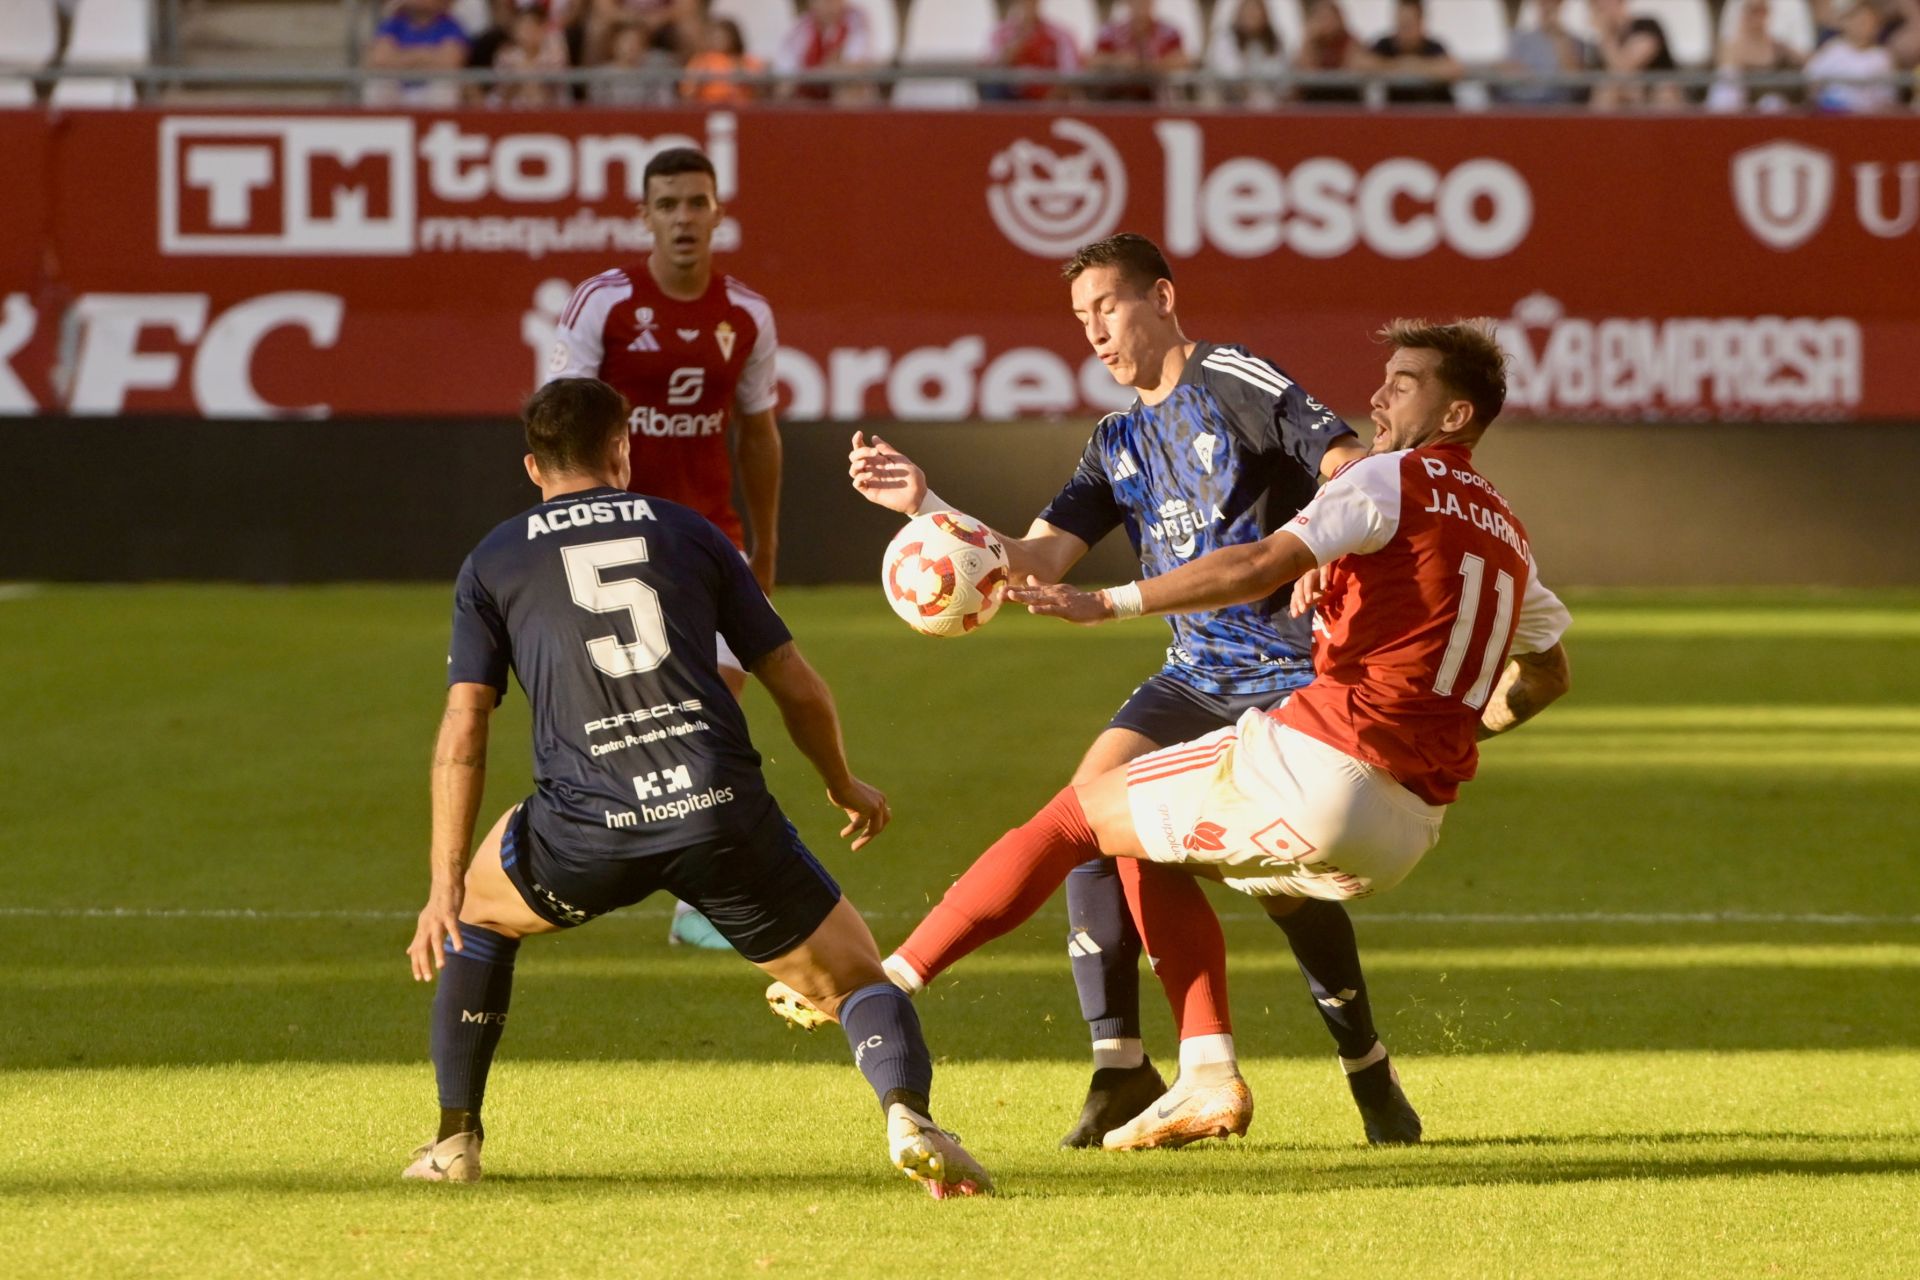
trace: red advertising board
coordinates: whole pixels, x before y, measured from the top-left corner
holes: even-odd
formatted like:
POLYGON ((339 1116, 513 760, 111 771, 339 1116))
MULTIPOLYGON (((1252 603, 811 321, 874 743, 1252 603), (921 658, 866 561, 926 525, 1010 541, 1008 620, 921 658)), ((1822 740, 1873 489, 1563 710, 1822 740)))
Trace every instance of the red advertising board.
POLYGON ((1055 266, 1078 244, 1124 228, 1148 233, 1168 250, 1190 336, 1249 344, 1342 411, 1361 410, 1381 364, 1368 335, 1391 315, 1495 316, 1513 355, 1511 414, 1556 419, 1920 418, 1920 122, 1910 119, 1036 113, 578 112, 548 113, 0 113, 0 149, 11 169, 0 205, 0 413, 437 416, 511 413, 545 365, 554 319, 575 281, 645 256, 644 230, 632 215, 644 160, 659 146, 693 142, 714 156, 727 209, 722 265, 772 299, 780 334, 784 410, 789 418, 955 418, 1083 414, 1113 405, 1118 391, 1084 347, 1055 266))

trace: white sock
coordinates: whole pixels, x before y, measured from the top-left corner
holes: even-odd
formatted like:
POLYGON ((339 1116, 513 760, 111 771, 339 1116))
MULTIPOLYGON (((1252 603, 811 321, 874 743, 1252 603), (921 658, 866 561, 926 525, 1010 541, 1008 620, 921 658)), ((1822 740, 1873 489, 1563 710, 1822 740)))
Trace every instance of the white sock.
POLYGON ((1343 1057, 1338 1059, 1344 1073, 1350 1075, 1362 1071, 1385 1059, 1388 1055, 1383 1042, 1377 1040, 1372 1049, 1360 1058, 1351 1059, 1343 1057))
POLYGON ((1190 1037, 1180 1041, 1180 1078, 1204 1082, 1227 1078, 1238 1074, 1236 1054, 1232 1035, 1222 1033, 1190 1037))
POLYGON ((911 996, 916 994, 925 986, 925 981, 898 953, 887 956, 883 962, 883 969, 893 985, 911 996))
POLYGON ((1137 1068, 1144 1063, 1145 1057, 1142 1039, 1137 1038, 1112 1038, 1095 1040, 1092 1045, 1093 1063, 1096 1070, 1111 1068, 1137 1068))

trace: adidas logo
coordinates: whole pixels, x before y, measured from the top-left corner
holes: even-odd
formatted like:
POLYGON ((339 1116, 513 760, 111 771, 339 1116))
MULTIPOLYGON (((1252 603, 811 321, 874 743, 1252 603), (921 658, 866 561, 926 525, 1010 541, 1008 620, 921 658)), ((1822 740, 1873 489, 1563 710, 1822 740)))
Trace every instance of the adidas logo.
POLYGON ((1113 467, 1111 479, 1116 482, 1137 477, 1139 473, 1139 468, 1128 450, 1121 449, 1113 467))

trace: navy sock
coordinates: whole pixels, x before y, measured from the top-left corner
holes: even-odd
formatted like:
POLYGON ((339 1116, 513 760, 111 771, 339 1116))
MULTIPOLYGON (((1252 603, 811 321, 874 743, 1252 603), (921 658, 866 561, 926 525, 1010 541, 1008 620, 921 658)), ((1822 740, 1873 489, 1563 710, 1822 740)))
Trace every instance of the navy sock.
POLYGON ((435 1066, 442 1116, 442 1140, 463 1129, 479 1132, 479 1115, 485 1092, 489 1068, 503 1032, 510 1001, 514 961, 521 942, 481 927, 462 923, 463 951, 455 952, 449 943, 444 949, 444 966, 438 977, 431 1022, 431 1054, 435 1066))
POLYGON ((933 1069, 918 1017, 908 995, 886 981, 860 988, 844 1000, 837 1014, 853 1053, 855 1064, 873 1088, 883 1108, 898 1100, 926 1116, 933 1069))
POLYGON ((1083 1016, 1094 1041, 1141 1038, 1139 961, 1144 948, 1129 914, 1114 859, 1098 858, 1074 868, 1065 881, 1069 926, 1068 950, 1083 1016))
POLYGON ((1309 898, 1299 910, 1275 921, 1285 933, 1322 1018, 1336 1042, 1340 1056, 1351 1059, 1365 1056, 1378 1041, 1351 919, 1342 904, 1309 898))

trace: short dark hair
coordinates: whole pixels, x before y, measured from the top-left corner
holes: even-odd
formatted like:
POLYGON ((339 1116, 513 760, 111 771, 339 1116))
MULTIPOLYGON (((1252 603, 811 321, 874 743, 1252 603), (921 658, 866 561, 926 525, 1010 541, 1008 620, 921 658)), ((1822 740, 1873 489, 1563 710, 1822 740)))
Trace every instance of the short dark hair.
POLYGON ((643 193, 650 197, 650 182, 655 177, 668 177, 691 173, 702 173, 714 180, 717 190, 717 174, 713 164, 706 154, 694 147, 672 147, 657 152, 649 160, 643 172, 643 193))
POLYGON ((1376 334, 1377 340, 1399 349, 1433 350, 1442 357, 1435 375, 1448 391, 1472 405, 1475 424, 1484 430, 1501 413, 1507 393, 1506 370, 1507 356, 1498 341, 1495 321, 1485 318, 1461 319, 1447 325, 1405 318, 1392 320, 1376 334))
POLYGON ((1137 233, 1122 232, 1083 246, 1062 266, 1062 276, 1071 283, 1090 268, 1104 266, 1116 267, 1127 280, 1144 294, 1160 279, 1173 280, 1173 273, 1161 249, 1150 239, 1137 233))
POLYGON ((606 447, 616 432, 625 429, 628 407, 620 393, 604 382, 592 377, 562 377, 545 384, 526 401, 523 411, 525 442, 543 472, 591 472, 601 463, 606 447))

